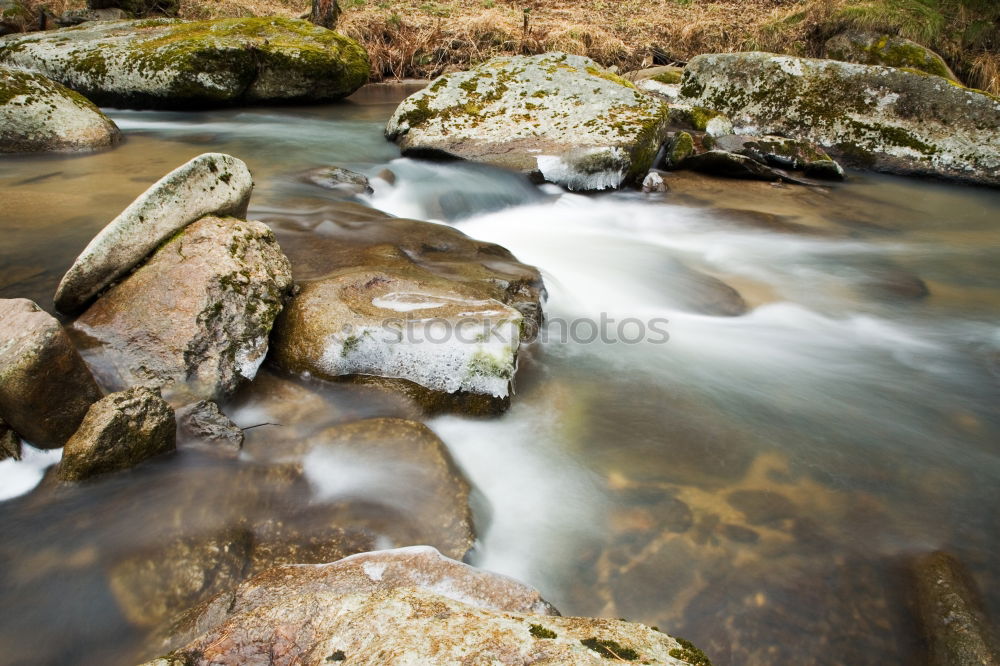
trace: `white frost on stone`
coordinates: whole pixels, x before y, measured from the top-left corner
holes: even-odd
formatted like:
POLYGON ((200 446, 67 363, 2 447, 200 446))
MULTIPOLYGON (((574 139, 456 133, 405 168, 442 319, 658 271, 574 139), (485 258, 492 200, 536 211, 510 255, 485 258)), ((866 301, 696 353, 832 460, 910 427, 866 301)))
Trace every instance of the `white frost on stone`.
POLYGON ((409 380, 430 389, 450 393, 459 391, 503 397, 508 397, 510 381, 516 369, 516 355, 520 340, 521 313, 496 301, 491 311, 469 310, 462 319, 409 319, 378 326, 353 327, 349 332, 330 335, 318 364, 329 375, 371 375, 409 380))

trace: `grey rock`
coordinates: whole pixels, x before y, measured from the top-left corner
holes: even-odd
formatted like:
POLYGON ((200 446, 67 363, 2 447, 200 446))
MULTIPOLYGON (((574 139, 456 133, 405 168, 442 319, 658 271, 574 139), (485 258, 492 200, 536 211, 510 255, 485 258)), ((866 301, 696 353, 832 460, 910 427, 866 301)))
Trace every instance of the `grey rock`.
POLYGON ((342 190, 353 194, 372 193, 368 178, 362 174, 338 167, 329 167, 310 171, 306 176, 307 181, 324 188, 334 190, 342 190))
POLYGON ((324 102, 346 97, 368 81, 369 63, 365 50, 355 41, 306 21, 273 17, 252 17, 199 21, 168 19, 92 22, 76 27, 8 37, 0 43, 0 62, 42 73, 103 106, 142 108, 184 108, 272 102, 324 102))
POLYGON ((899 68, 910 68, 946 78, 961 83, 940 55, 930 49, 901 36, 855 31, 848 31, 830 38, 824 45, 824 54, 826 58, 847 62, 871 65, 881 65, 899 68))
POLYGON ((252 177, 244 162, 234 157, 218 153, 206 153, 195 158, 160 179, 134 201, 90 242, 60 281, 55 294, 55 305, 62 313, 73 314, 79 312, 101 291, 133 269, 157 248, 189 224, 207 215, 245 217, 253 185, 252 177))
POLYGON ((58 26, 65 27, 69 27, 92 21, 113 21, 124 20, 129 18, 128 14, 122 9, 114 7, 97 9, 76 9, 68 10, 55 19, 58 26))
POLYGON ((58 321, 27 299, 0 299, 0 415, 16 432, 38 448, 59 448, 74 433, 92 404, 101 398, 101 393, 90 372, 58 321))
POLYGON ((12 458, 15 460, 21 460, 21 441, 19 435, 4 421, 0 418, 0 461, 12 458))
POLYGON ((76 152, 97 150, 115 145, 120 139, 120 132, 117 126, 91 102, 79 94, 41 75, 0 66, 0 153, 53 152, 76 152))
POLYGON ((708 107, 729 115, 735 126, 734 134, 759 135, 781 135, 816 143, 846 163, 894 173, 936 176, 986 185, 1000 186, 1000 100, 986 93, 958 86, 941 77, 902 69, 760 53, 698 55, 687 65, 682 85, 682 98, 686 103, 708 107))
POLYGON ((425 89, 407 98, 397 109, 386 127, 386 136, 400 145, 406 155, 442 154, 540 174, 545 180, 576 190, 601 190, 640 182, 649 169, 664 135, 669 113, 667 105, 636 90, 631 83, 607 71, 588 58, 558 53, 540 55, 496 58, 473 69, 442 76, 425 89))
POLYGON ((66 481, 79 481, 101 474, 128 469, 149 458, 175 450, 176 427, 173 410, 155 391, 142 387, 137 387, 109 395, 92 405, 76 433, 66 443, 58 470, 59 479, 66 481))

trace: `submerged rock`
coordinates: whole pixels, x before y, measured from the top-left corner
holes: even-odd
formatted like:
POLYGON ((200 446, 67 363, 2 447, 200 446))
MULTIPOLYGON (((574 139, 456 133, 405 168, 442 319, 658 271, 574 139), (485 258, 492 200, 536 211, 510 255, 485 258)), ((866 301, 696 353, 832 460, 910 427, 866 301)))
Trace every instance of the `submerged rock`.
POLYGON ((351 94, 368 80, 369 66, 367 54, 357 42, 306 21, 281 18, 236 18, 207 21, 186 21, 167 19, 89 23, 78 27, 7 38, 0 45, 0 62, 39 72, 79 92, 101 105, 141 108, 177 108, 277 102, 319 102, 336 100, 351 94))
POLYGON ((66 443, 58 470, 59 479, 66 481, 79 481, 100 474, 128 469, 146 459, 175 450, 176 432, 174 412, 158 393, 142 386, 108 395, 92 405, 76 433, 66 443))
POLYGON ((19 435, 4 421, 0 418, 0 461, 12 458, 20 461, 22 453, 21 442, 19 435))
MULTIPOLYGON (((505 248, 473 240, 449 226, 378 216, 365 220, 323 221, 321 234, 282 234, 282 243, 291 257, 301 289, 275 325, 274 359, 284 370, 326 378, 375 376, 407 383, 405 389, 429 411, 438 411, 440 398, 460 408, 467 396, 483 396, 486 403, 507 401, 523 331, 536 331, 540 323, 543 288, 538 270, 520 263, 505 248)), ((485 403, 473 411, 491 411, 485 403)))
POLYGON ((176 649, 167 656, 149 664, 172 664, 196 657, 207 662, 255 661, 279 653, 290 662, 321 665, 338 661, 363 664, 400 663, 478 663, 483 662, 600 664, 612 659, 684 666, 685 645, 649 627, 617 620, 560 617, 534 590, 516 581, 445 559, 431 548, 409 548, 363 554, 330 564, 307 567, 276 567, 246 582, 231 595, 220 595, 187 617, 168 646, 176 649))
POLYGON ((62 313, 73 314, 83 309, 95 295, 129 272, 162 244, 186 226, 207 215, 230 216, 241 218, 245 216, 253 185, 252 177, 244 162, 231 156, 218 153, 206 153, 195 158, 160 179, 134 201, 90 242, 63 277, 55 293, 55 305, 62 313))
POLYGON ((369 179, 362 174, 338 167, 329 167, 312 170, 305 176, 306 180, 311 183, 332 190, 343 190, 352 194, 372 193, 373 191, 369 183, 369 179))
POLYGON ((852 164, 895 173, 937 176, 996 186, 1000 183, 1000 100, 985 93, 957 86, 942 78, 908 70, 761 53, 698 55, 686 67, 682 88, 685 102, 710 107, 731 116, 737 134, 756 135, 779 134, 816 143, 852 164))
POLYGON ((969 574, 953 556, 943 552, 936 552, 916 557, 909 568, 914 585, 914 602, 928 650, 928 663, 932 666, 994 666, 1000 663, 1000 644, 969 574))
POLYGON ((178 424, 182 435, 187 439, 203 442, 233 453, 238 453, 242 447, 244 439, 244 433, 236 424, 220 411, 219 406, 213 401, 198 401, 177 411, 178 424))
POLYGON ((668 112, 667 105, 640 92, 631 83, 607 71, 586 57, 550 52, 544 55, 495 58, 471 70, 442 76, 425 89, 407 98, 397 109, 386 127, 386 136, 400 145, 405 154, 422 155, 437 154, 484 162, 529 173, 539 173, 545 180, 576 190, 601 190, 639 182, 648 170, 665 135, 668 112))
POLYGON ((12 428, 33 445, 40 448, 59 448, 75 432, 92 404, 101 398, 101 393, 90 372, 59 322, 31 301, 24 299, 2 299, 0 303, 0 415, 12 428))
POLYGON ((946 78, 961 83, 945 62, 942 57, 930 49, 908 39, 895 35, 848 31, 827 40, 824 46, 824 54, 826 58, 847 62, 870 65, 880 65, 898 68, 909 68, 946 78))
POLYGON ((229 528, 169 540, 165 543, 151 547, 120 560, 111 567, 108 575, 110 588, 126 619, 133 624, 142 627, 154 627, 190 607, 236 586, 243 578, 249 559, 253 540, 247 530, 239 528, 229 528))
POLYGON ((120 139, 120 132, 117 126, 92 103, 81 95, 41 75, 0 66, 0 153, 47 152, 70 152, 95 150, 115 145, 120 139))
POLYGON ((197 400, 221 400, 231 395, 244 382, 253 378, 267 351, 269 332, 292 287, 290 266, 270 229, 262 223, 207 216, 188 226, 161 247, 140 268, 105 293, 71 327, 100 381, 115 390, 136 385, 161 388, 169 401, 178 405, 197 400))

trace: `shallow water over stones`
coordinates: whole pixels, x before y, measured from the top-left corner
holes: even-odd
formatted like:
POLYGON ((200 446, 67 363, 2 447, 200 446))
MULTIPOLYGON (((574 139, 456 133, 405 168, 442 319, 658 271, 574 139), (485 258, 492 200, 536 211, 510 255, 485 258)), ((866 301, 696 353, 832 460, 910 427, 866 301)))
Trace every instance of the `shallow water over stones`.
MULTIPOLYGON (((383 212, 452 224, 474 239, 501 244, 544 274, 550 335, 523 350, 510 412, 496 419, 441 416, 428 422, 471 483, 469 498, 479 539, 468 558, 473 564, 517 577, 538 588, 564 614, 627 617, 693 640, 718 664, 912 664, 921 650, 901 564, 912 553, 945 547, 968 566, 995 618, 1000 617, 1000 542, 994 508, 1000 496, 1000 343, 995 322, 1000 300, 1000 195, 993 191, 850 172, 846 184, 820 188, 715 180, 698 174, 671 173, 666 195, 574 195, 479 166, 402 161, 381 130, 404 91, 380 86, 342 106, 190 113, 112 112, 126 139, 116 151, 80 157, 15 157, 0 159, 0 297, 30 297, 47 309, 60 276, 91 237, 155 179, 201 152, 222 151, 247 161, 256 184, 249 217, 269 223, 300 257, 351 225, 375 227, 383 212), (601 312, 619 321, 665 319, 666 342, 562 343, 559 322, 600 321, 601 312), (372 196, 320 189, 302 177, 308 170, 335 164, 371 177, 372 196)), ((444 503, 447 464, 424 473, 385 457, 317 452, 308 444, 344 434, 343 424, 376 417, 420 418, 415 405, 378 387, 282 377, 268 366, 222 410, 247 432, 238 459, 178 443, 178 453, 80 487, 58 488, 48 479, 33 491, 0 504, 0 653, 8 663, 130 664, 154 656, 143 649, 146 627, 176 599, 193 599, 291 549, 328 556, 434 538, 432 517, 444 503), (170 561, 195 561, 206 552, 218 566, 199 583, 172 575, 170 561), (134 573, 159 560, 163 585, 153 593, 129 582, 134 573)), ((53 459, 26 450, 27 468, 0 461, 0 491, 29 486, 34 470, 53 459)), ((452 530, 433 545, 463 543, 452 530)))

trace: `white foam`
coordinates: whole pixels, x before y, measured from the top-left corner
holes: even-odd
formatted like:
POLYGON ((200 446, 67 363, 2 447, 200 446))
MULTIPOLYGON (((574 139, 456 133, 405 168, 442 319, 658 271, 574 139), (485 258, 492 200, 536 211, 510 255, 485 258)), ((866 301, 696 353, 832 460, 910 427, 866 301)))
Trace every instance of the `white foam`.
POLYGON ((26 444, 22 444, 23 459, 19 461, 8 459, 0 462, 0 501, 10 499, 27 493, 34 489, 41 481, 47 468, 59 462, 62 454, 62 449, 46 450, 36 449, 26 444))

